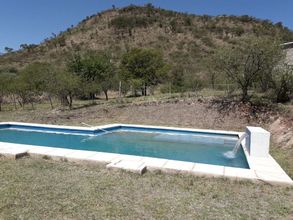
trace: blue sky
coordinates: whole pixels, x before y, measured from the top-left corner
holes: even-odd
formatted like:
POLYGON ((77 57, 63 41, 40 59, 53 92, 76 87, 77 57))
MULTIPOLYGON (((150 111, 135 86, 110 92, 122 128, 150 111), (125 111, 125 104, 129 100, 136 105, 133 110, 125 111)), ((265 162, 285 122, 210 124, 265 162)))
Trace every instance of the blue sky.
POLYGON ((232 15, 249 15, 264 19, 269 19, 275 22, 281 21, 286 26, 293 30, 293 0, 178 0, 134 1, 122 0, 118 1, 104 0, 0 0, 0 52, 3 52, 5 46, 11 47, 18 50, 20 44, 25 43, 38 43, 48 37, 52 36, 52 33, 57 33, 66 29, 72 25, 75 25, 87 16, 111 8, 113 4, 117 7, 122 7, 130 4, 143 5, 147 3, 151 3, 158 7, 184 12, 198 14, 219 15, 223 14, 232 15))

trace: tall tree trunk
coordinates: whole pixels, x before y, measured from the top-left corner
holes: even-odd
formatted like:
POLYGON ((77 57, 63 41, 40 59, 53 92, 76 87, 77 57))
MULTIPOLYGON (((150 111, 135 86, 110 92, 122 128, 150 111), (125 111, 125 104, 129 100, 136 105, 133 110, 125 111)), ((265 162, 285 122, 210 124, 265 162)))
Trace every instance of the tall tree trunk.
POLYGON ((0 96, 0 112, 2 109, 3 96, 0 96))
POLYGON ((23 97, 25 96, 21 97, 20 106, 21 104, 22 108, 23 110, 25 106, 25 103, 27 103, 25 98, 23 97))
POLYGON ((62 95, 60 96, 61 106, 69 106, 69 103, 66 95, 62 95))
POLYGON ((73 101, 72 96, 73 95, 69 94, 69 108, 71 111, 72 107, 72 103, 73 101))
POLYGON ((213 77, 212 76, 211 82, 213 91, 215 88, 215 81, 213 77))
POLYGON ((54 108, 52 101, 51 95, 48 96, 51 108, 51 109, 55 109, 54 108))
POLYGON ((276 100, 279 103, 284 103, 291 100, 290 99, 290 98, 288 94, 289 88, 287 86, 285 81, 284 80, 283 78, 279 91, 278 89, 276 100))
POLYGON ((95 93, 90 93, 90 97, 92 101, 93 105, 95 101, 95 93))
POLYGON ((246 87, 242 87, 242 100, 243 102, 247 102, 249 99, 248 93, 248 89, 246 87))
POLYGON ((108 100, 108 91, 106 90, 104 90, 104 92, 107 102, 108 100))
POLYGON ((121 100, 121 96, 122 92, 121 91, 122 87, 122 83, 123 82, 119 81, 119 97, 121 100))
POLYGON ((20 107, 23 107, 23 105, 21 101, 19 100, 18 99, 18 103, 20 107))
POLYGON ((147 86, 145 82, 144 87, 144 96, 147 96, 147 86))
POLYGON ((15 110, 17 110, 16 101, 14 93, 12 96, 15 110))

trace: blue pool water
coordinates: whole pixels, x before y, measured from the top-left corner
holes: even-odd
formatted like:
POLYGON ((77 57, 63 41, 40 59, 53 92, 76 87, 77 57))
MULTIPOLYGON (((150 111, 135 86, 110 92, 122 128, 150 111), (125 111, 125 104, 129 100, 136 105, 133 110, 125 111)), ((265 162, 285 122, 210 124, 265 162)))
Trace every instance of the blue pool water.
POLYGON ((119 128, 107 133, 100 132, 90 134, 88 133, 54 133, 41 130, 33 130, 13 128, 4 128, 0 129, 0 142, 5 142, 25 144, 64 148, 114 153, 143 156, 185 161, 227 166, 245 168, 249 168, 246 158, 242 149, 237 153, 236 157, 232 159, 226 158, 223 154, 228 151, 231 151, 239 138, 235 136, 204 133, 171 131, 167 132, 153 130, 132 128, 119 128))

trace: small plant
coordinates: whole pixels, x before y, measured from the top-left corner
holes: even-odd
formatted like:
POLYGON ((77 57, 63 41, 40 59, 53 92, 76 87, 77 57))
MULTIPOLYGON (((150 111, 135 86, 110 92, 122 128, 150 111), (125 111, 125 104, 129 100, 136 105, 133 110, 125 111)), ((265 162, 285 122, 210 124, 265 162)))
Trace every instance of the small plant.
POLYGON ((156 17, 141 17, 133 15, 131 16, 122 15, 120 16, 115 18, 111 20, 110 25, 117 29, 123 29, 127 30, 135 28, 141 28, 141 27, 145 28, 147 27, 156 21, 156 17))
POLYGON ((42 158, 42 159, 47 160, 51 160, 51 157, 47 155, 44 155, 42 158))

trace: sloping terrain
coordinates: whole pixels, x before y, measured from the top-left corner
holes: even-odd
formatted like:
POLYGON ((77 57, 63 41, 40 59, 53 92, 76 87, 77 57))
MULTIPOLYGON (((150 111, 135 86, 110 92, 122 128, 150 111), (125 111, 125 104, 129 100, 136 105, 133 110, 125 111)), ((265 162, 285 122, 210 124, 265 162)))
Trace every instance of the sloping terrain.
POLYGON ((21 50, 0 56, 0 67, 11 67, 20 68, 29 63, 37 61, 43 61, 59 63, 63 63, 67 54, 76 51, 83 51, 88 49, 105 50, 111 52, 114 60, 119 58, 121 54, 130 48, 135 47, 149 47, 161 49, 166 57, 172 64, 183 65, 194 71, 198 71, 201 58, 210 52, 216 47, 235 43, 235 39, 244 35, 267 36, 273 36, 280 39, 285 42, 293 39, 293 35, 291 31, 280 23, 274 24, 267 20, 262 20, 247 16, 220 16, 214 17, 205 15, 200 16, 182 13, 155 8, 151 4, 143 7, 135 6, 130 6, 125 8, 108 10, 88 17, 82 21, 75 27, 73 26, 62 32, 46 39, 39 45, 23 45, 21 50))

